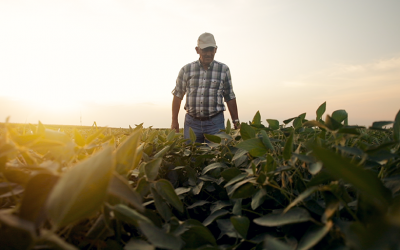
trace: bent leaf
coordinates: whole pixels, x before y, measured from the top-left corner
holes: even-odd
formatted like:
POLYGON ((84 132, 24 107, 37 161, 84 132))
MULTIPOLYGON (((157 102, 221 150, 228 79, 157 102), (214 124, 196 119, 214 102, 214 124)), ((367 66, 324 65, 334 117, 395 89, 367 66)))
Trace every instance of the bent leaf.
POLYGON ((333 225, 332 221, 329 221, 326 225, 322 226, 319 226, 315 225, 310 227, 300 241, 297 249, 300 250, 305 250, 309 249, 319 242, 329 231, 333 225))
POLYGON ((132 205, 137 209, 143 213, 145 209, 142 205, 142 200, 140 194, 133 190, 130 186, 127 180, 115 173, 114 174, 110 182, 110 184, 108 189, 108 193, 120 198, 126 201, 132 205))
POLYGON ((183 206, 182 202, 179 198, 174 189, 172 185, 169 181, 162 179, 155 183, 156 189, 159 194, 170 204, 178 210, 178 211, 183 212, 183 206))
POLYGON ((264 155, 267 151, 267 149, 260 138, 252 138, 241 142, 236 145, 237 148, 243 149, 249 152, 252 156, 257 157, 264 155))
POLYGON ((151 161, 146 163, 145 168, 144 166, 145 171, 148 181, 154 181, 158 175, 160 166, 162 162, 162 158, 157 158, 151 161))
POLYGON ((180 238, 172 234, 164 232, 163 230, 151 224, 141 221, 139 221, 139 227, 140 229, 150 242, 155 246, 164 249, 178 250, 182 248, 183 242, 180 238))
POLYGON ((68 224, 84 218, 91 215, 100 208, 106 198, 108 185, 111 179, 114 168, 114 164, 112 154, 112 149, 108 147, 88 159, 79 163, 63 175, 57 183, 50 194, 47 203, 47 211, 54 224, 55 228, 59 228, 68 224))
POLYGON ((125 139, 122 143, 117 149, 115 153, 116 163, 116 170, 119 174, 124 175, 128 173, 133 167, 135 162, 136 157, 138 157, 137 152, 138 147, 140 142, 141 132, 141 130, 135 130, 129 137, 125 139))
POLYGON ((131 224, 137 227, 139 225, 138 223, 139 221, 143 221, 150 224, 153 224, 147 217, 130 208, 125 205, 121 204, 117 204, 113 209, 114 212, 116 217, 120 220, 131 224))
POLYGON ((311 217, 309 213, 306 209, 298 207, 297 207, 290 210, 286 213, 276 214, 271 213, 255 219, 253 221, 258 225, 271 227, 280 226, 288 224, 299 223, 303 222, 308 221, 312 218, 311 217))
POLYGON ((315 157, 322 161, 324 166, 331 175, 336 178, 341 178, 351 184, 357 189, 362 192, 368 195, 369 198, 377 200, 377 204, 383 207, 387 207, 390 202, 391 198, 390 192, 374 174, 369 171, 365 170, 358 166, 354 164, 348 159, 341 156, 327 149, 321 147, 317 145, 311 145, 315 157))

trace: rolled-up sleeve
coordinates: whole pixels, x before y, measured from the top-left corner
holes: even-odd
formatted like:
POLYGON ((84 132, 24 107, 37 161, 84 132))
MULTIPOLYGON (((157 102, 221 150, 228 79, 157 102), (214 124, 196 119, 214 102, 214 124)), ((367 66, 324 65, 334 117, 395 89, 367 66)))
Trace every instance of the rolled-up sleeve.
POLYGON ((186 92, 186 82, 184 79, 185 75, 185 71, 183 67, 180 71, 176 81, 176 85, 173 91, 172 92, 173 95, 181 99, 182 99, 186 92))
POLYGON ((227 102, 231 100, 236 98, 233 90, 231 76, 229 68, 227 68, 224 81, 224 92, 223 96, 226 103, 227 102))

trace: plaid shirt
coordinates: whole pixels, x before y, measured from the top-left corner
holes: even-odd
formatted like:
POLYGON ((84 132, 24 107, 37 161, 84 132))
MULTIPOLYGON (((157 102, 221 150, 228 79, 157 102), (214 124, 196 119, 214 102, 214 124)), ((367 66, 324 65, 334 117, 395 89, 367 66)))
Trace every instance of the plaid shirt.
POLYGON ((230 71, 227 65, 214 60, 210 65, 208 69, 204 70, 199 60, 197 60, 184 66, 180 71, 177 79, 175 88, 172 92, 173 95, 181 99, 186 93, 186 103, 184 107, 189 114, 194 117, 207 117, 212 116, 222 111, 226 110, 223 102, 223 98, 226 102, 232 99, 235 99, 235 95, 233 91, 230 71))

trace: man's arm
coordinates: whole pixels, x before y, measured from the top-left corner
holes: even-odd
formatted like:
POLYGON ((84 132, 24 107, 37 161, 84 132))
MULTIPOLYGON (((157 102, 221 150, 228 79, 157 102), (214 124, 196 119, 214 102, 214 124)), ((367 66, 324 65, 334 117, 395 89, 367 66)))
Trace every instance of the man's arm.
MULTIPOLYGON (((239 119, 237 105, 236 98, 235 98, 228 101, 227 102, 228 109, 230 113, 232 120, 233 121, 239 119)), ((240 124, 236 124, 234 123, 235 130, 236 129, 238 129, 240 124)))
POLYGON ((182 99, 179 98, 175 96, 173 97, 172 106, 172 118, 171 129, 175 129, 176 132, 179 133, 179 129, 178 114, 179 112, 182 99))

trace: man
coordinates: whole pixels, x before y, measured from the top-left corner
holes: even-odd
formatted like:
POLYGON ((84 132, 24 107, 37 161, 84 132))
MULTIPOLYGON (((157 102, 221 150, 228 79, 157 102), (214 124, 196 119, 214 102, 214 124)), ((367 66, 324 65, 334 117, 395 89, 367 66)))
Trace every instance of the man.
POLYGON ((223 113, 226 109, 223 100, 226 102, 235 128, 238 128, 240 124, 238 117, 238 113, 236 99, 232 85, 230 71, 227 65, 213 60, 217 49, 216 43, 213 35, 209 33, 203 33, 198 39, 198 43, 196 49, 197 54, 199 54, 199 60, 185 65, 180 71, 177 79, 175 88, 172 93, 174 95, 172 105, 172 121, 171 128, 179 132, 178 114, 183 97, 186 93, 186 103, 184 107, 186 111, 184 129, 184 138, 190 139, 189 128, 193 130, 196 135, 196 142, 205 142, 204 134, 215 134, 225 127, 224 117, 223 113))

